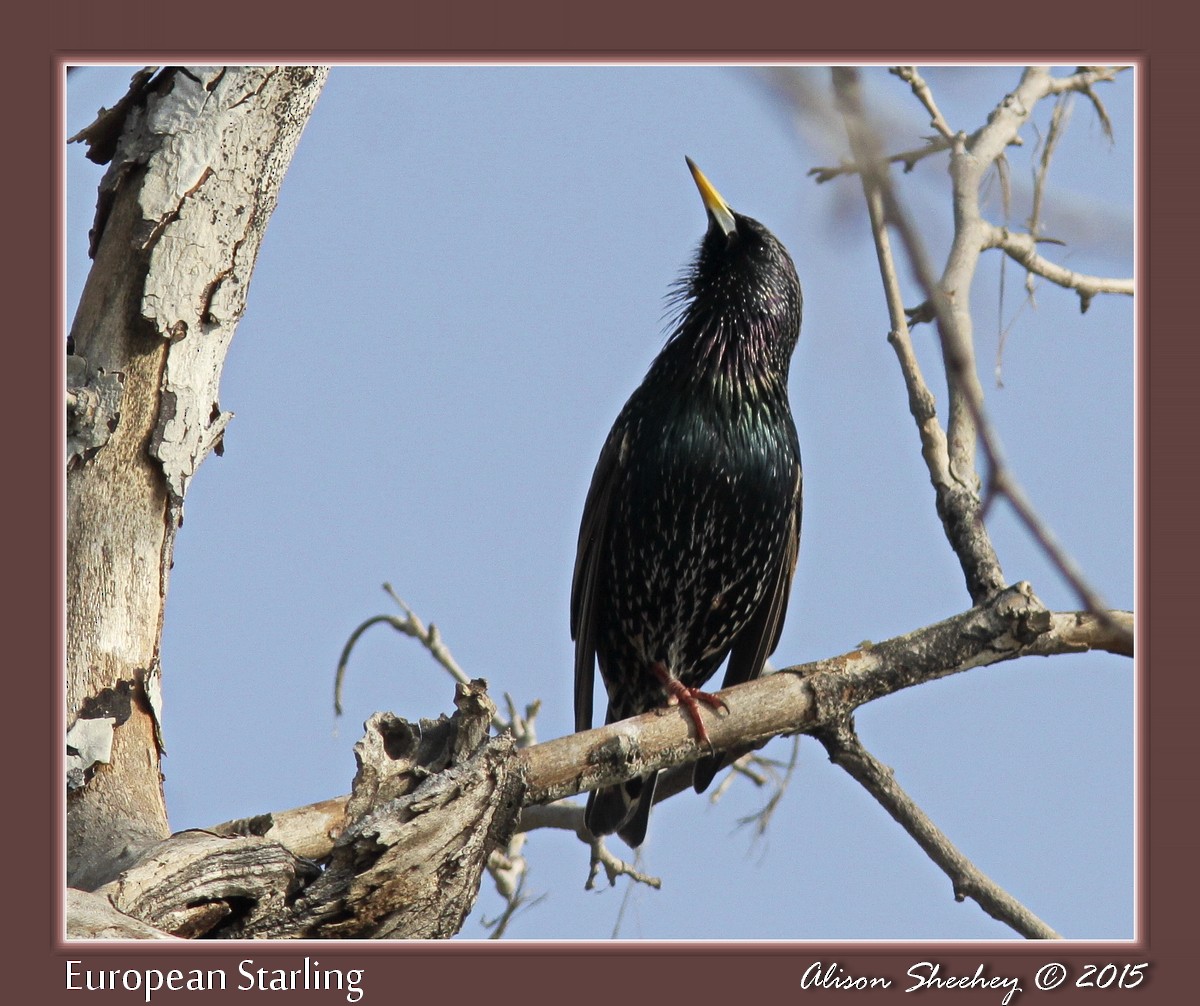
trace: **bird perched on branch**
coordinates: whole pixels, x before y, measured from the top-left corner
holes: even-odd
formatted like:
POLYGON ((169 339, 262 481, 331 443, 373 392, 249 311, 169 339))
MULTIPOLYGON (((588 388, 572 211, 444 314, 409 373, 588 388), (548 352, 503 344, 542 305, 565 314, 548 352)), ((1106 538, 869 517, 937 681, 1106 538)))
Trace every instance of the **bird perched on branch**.
MULTIPOLYGON (((692 264, 675 286, 676 322, 666 344, 618 416, 601 451, 584 506, 572 587, 571 628, 575 646, 575 730, 591 729, 594 673, 597 662, 608 695, 607 724, 668 704, 682 704, 691 716, 699 741, 709 742, 699 706, 723 707, 724 701, 699 690, 728 658, 723 688, 756 678, 778 643, 796 563, 801 515, 801 458, 787 392, 788 371, 801 324, 802 294, 793 262, 783 245, 759 222, 733 211, 689 157, 688 164, 707 212, 708 228, 692 264)), ((587 802, 586 823, 594 835, 617 833, 632 847, 643 842, 658 773, 594 791, 587 802)), ((715 751, 697 763, 692 780, 702 792, 726 761, 715 751)))

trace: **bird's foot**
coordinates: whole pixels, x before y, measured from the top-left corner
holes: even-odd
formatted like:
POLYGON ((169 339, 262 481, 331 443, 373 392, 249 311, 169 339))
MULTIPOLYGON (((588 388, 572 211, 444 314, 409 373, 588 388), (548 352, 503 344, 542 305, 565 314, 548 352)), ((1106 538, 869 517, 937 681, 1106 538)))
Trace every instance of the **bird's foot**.
POLYGON ((682 705, 687 711, 695 726, 698 740, 708 746, 710 750, 715 753, 715 748, 712 743, 700 713, 700 705, 704 704, 715 710, 720 709, 728 711, 728 704, 717 695, 705 692, 698 688, 689 687, 671 675, 665 664, 661 662, 655 662, 650 670, 660 682, 667 694, 667 705, 682 705))

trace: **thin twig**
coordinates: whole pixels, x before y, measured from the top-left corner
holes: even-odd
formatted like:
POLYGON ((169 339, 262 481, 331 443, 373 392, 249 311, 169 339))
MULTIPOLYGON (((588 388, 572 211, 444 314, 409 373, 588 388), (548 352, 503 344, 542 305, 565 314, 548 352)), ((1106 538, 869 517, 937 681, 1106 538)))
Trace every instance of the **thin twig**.
POLYGON ((1061 544, 1049 527, 1038 515, 1021 486, 1015 482, 1006 466, 989 451, 988 455, 991 466, 989 493, 984 502, 981 514, 986 515, 992 500, 1000 496, 1004 497, 1051 562, 1072 587, 1090 612, 1107 623, 1109 628, 1120 632, 1121 627, 1111 616, 1102 597, 1091 587, 1082 570, 1061 544))
POLYGON ((499 940, 503 938, 511 921, 523 909, 534 907, 546 898, 545 893, 532 898, 525 891, 527 875, 523 858, 516 866, 498 853, 493 853, 487 865, 488 870, 496 881, 497 888, 505 902, 505 907, 497 918, 489 920, 481 915, 480 924, 490 931, 488 939, 499 940), (515 885, 511 886, 507 881, 506 875, 511 873, 515 880, 515 885))
POLYGON ((506 692, 504 696, 509 716, 506 728, 511 730, 517 747, 521 748, 530 746, 537 743, 535 720, 541 708, 541 700, 537 699, 525 706, 524 714, 518 713, 515 702, 510 694, 506 692))
POLYGON ((661 889, 662 881, 658 877, 643 873, 633 865, 613 854, 607 847, 602 838, 596 837, 590 839, 591 855, 589 876, 585 885, 586 890, 595 890, 595 882, 602 868, 610 886, 615 886, 618 876, 628 876, 632 882, 645 885, 657 890, 661 889))
POLYGON ((756 753, 749 753, 737 759, 729 766, 730 770, 725 776, 721 785, 715 788, 710 800, 713 804, 719 802, 720 795, 728 788, 727 784, 739 776, 745 778, 755 786, 760 788, 767 785, 772 774, 771 767, 775 762, 756 753), (766 771, 760 770, 764 767, 766 771))
POLYGON ((1028 232, 1035 240, 1041 236, 1041 217, 1042 207, 1045 196, 1045 188, 1051 162, 1058 143, 1064 133, 1070 114, 1070 93, 1065 93, 1058 96, 1055 102, 1046 136, 1041 145, 1041 152, 1034 175, 1031 211, 1026 225, 1028 232))
POLYGON ((1084 94, 1091 102, 1100 122, 1101 128, 1110 145, 1115 143, 1115 137, 1112 122, 1103 103, 1090 84, 1079 88, 1080 93, 1084 94))
POLYGON ((947 148, 953 142, 956 132, 949 126, 935 102, 931 89, 918 72, 916 66, 893 66, 888 71, 909 84, 915 96, 919 99, 931 116, 931 124, 945 140, 947 148))
POLYGON ((608 849, 603 837, 592 836, 585 823, 583 805, 570 800, 561 800, 553 803, 529 805, 523 808, 518 826, 518 834, 540 829, 570 831, 590 850, 589 873, 584 889, 594 890, 601 868, 605 873, 609 886, 613 886, 619 876, 629 876, 633 882, 645 884, 656 889, 661 888, 661 879, 642 873, 633 865, 623 860, 608 849))
MULTIPOLYGON (((415 613, 395 592, 390 583, 384 583, 383 588, 404 612, 403 618, 392 615, 376 615, 360 624, 351 634, 342 650, 335 674, 334 693, 334 713, 339 716, 343 713, 342 696, 344 679, 350 655, 356 643, 366 630, 377 624, 385 624, 410 637, 418 640, 442 667, 460 684, 469 685, 472 680, 458 664, 442 639, 436 625, 430 623, 427 627, 415 613)), ((520 731, 497 714, 492 718, 492 726, 499 732, 513 728, 519 742, 528 735, 532 718, 540 707, 540 701, 527 707, 526 722, 520 725, 520 731)), ((509 698, 510 710, 514 706, 509 698)))
POLYGON ((405 631, 420 641, 440 665, 450 673, 456 681, 465 684, 469 683, 470 678, 459 666, 448 649, 442 641, 437 626, 431 622, 427 629, 420 619, 407 604, 395 592, 390 583, 384 583, 383 588, 405 613, 405 621, 410 628, 405 631))
MULTIPOLYGON (((906 218, 901 214, 886 169, 879 163, 876 136, 866 123, 859 94, 857 72, 850 68, 835 68, 834 73, 838 102, 856 160, 865 167, 860 176, 870 218, 891 326, 889 338, 899 358, 909 394, 910 409, 918 425, 924 456, 937 497, 937 509, 949 542, 960 562, 972 600, 977 603, 1006 584, 986 528, 978 521, 977 476, 974 472, 972 454, 957 443, 957 460, 950 440, 937 422, 933 396, 923 379, 912 347, 886 225, 895 225, 907 246, 916 239, 906 226, 906 218)), ((949 316, 948 298, 937 285, 922 252, 922 262, 915 262, 920 279, 928 279, 929 308, 940 319, 949 316), (944 303, 935 308, 936 299, 944 303)), ((950 380, 952 417, 961 397, 950 380)), ((948 353, 942 351, 950 370, 948 353)))
MULTIPOLYGON (((1047 94, 1055 95, 1070 91, 1087 94, 1096 83, 1113 81, 1118 73, 1130 70, 1132 66, 1079 66, 1074 73, 1064 77, 1050 79, 1047 94)), ((1103 114, 1102 119, 1107 119, 1107 113, 1103 114)))
MULTIPOLYGON (((938 109, 928 86, 914 66, 894 66, 889 69, 890 73, 909 83, 913 91, 925 106, 931 117, 931 126, 936 129, 939 135, 928 138, 924 146, 888 156, 884 159, 887 164, 903 163, 905 172, 911 172, 919 161, 929 156, 949 149, 955 135, 938 109)), ((837 167, 813 167, 807 174, 820 184, 846 174, 861 174, 864 169, 860 161, 843 163, 837 167)))
MULTIPOLYGON (((924 146, 890 155, 885 159, 888 164, 903 164, 905 173, 911 172, 920 161, 930 156, 949 150, 950 144, 946 140, 936 137, 931 137, 924 146)), ((819 185, 841 176, 860 173, 860 166, 853 162, 846 162, 837 166, 820 166, 812 168, 807 172, 808 176, 813 177, 819 185)))
POLYGON ((773 767, 769 770, 776 783, 771 794, 761 808, 754 813, 739 819, 738 824, 743 827, 753 825, 756 840, 761 839, 766 834, 773 816, 790 785, 798 762, 800 735, 796 735, 792 740, 792 748, 788 762, 782 765, 783 771, 781 777, 773 767))
POLYGON ((634 882, 625 886, 618 912, 610 935, 613 940, 620 939, 621 931, 627 915, 633 905, 638 887, 634 882))

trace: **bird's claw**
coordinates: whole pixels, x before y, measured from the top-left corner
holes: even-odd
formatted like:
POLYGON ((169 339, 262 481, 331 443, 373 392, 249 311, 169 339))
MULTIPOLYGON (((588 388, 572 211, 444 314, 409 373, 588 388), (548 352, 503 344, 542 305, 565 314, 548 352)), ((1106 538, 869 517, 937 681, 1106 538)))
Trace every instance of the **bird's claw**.
POLYGON ((712 754, 716 751, 700 714, 700 705, 704 704, 715 710, 730 711, 727 702, 718 695, 685 685, 670 674, 664 664, 657 662, 652 667, 652 671, 661 682, 667 694, 667 705, 683 705, 694 723, 698 741, 707 745, 712 754))

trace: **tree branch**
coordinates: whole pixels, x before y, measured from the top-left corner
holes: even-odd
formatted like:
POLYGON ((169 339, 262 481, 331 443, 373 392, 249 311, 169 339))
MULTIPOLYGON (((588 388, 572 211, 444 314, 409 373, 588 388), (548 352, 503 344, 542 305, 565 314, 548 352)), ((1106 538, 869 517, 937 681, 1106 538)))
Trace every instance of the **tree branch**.
MULTIPOLYGON (((954 242, 941 280, 937 279, 916 231, 898 199, 879 154, 875 131, 866 119, 855 68, 841 67, 833 69, 838 102, 856 160, 863 166, 862 177, 887 289, 891 256, 886 240, 886 224, 895 228, 937 320, 951 399, 947 437, 950 484, 940 484, 940 457, 930 470, 937 492, 939 516, 966 576, 969 593, 976 603, 1004 585, 1003 573, 982 522, 991 501, 998 495, 1008 499, 1020 519, 1088 609, 1103 619, 1108 608, 1036 513, 1006 464, 997 435, 985 413, 972 342, 969 290, 978 259, 992 230, 979 211, 979 190, 986 167, 1002 154, 1039 99, 1068 87, 1042 67, 1027 68, 1016 91, 1005 98, 970 141, 961 133, 955 137, 951 158, 955 223, 954 242), (980 501, 974 457, 977 440, 985 452, 990 476, 986 501, 980 501)), ((911 403, 924 386, 905 359, 906 329, 894 307, 894 291, 887 290, 896 347, 906 373, 911 403)), ((914 414, 922 431, 923 447, 935 437, 926 430, 932 409, 931 398, 920 400, 914 414)), ((1105 76, 1105 68, 1071 77, 1077 89, 1105 76)))
MULTIPOLYGON (((924 146, 903 151, 889 155, 884 159, 887 164, 902 164, 906 173, 911 172, 920 161, 930 156, 948 150, 950 146, 949 142, 932 136, 924 146)), ((860 173, 862 169, 857 162, 847 162, 836 166, 821 166, 810 168, 806 175, 813 178, 817 183, 821 184, 842 176, 860 173)))
MULTIPOLYGON (((661 879, 641 872, 633 865, 617 856, 608 849, 603 836, 593 836, 587 828, 584 819, 584 806, 576 802, 564 800, 552 803, 527 806, 523 809, 517 831, 522 834, 541 829, 563 830, 571 832, 590 849, 589 873, 585 886, 586 891, 594 889, 599 872, 602 867, 610 886, 614 886, 619 876, 629 876, 631 880, 657 889, 661 888, 661 879)), ((675 795, 690 787, 690 775, 683 785, 675 786, 667 795, 675 795)), ((665 798, 656 792, 655 804, 665 798)))
MULTIPOLYGON (((937 511, 950 544, 960 562, 972 600, 977 603, 1006 585, 998 558, 979 515, 978 476, 974 470, 974 424, 970 428, 969 447, 942 432, 936 418, 934 400, 920 372, 912 347, 887 233, 888 223, 896 227, 939 321, 950 388, 951 432, 958 416, 958 436, 966 436, 961 417, 964 399, 972 396, 962 390, 974 376, 974 356, 968 337, 947 337, 945 330, 957 331, 958 318, 950 308, 951 297, 939 287, 918 238, 901 209, 879 155, 876 134, 867 122, 859 91, 857 70, 835 67, 834 77, 839 107, 855 159, 862 167, 860 177, 870 216, 892 329, 889 338, 900 360, 909 394, 910 406, 921 436, 922 450, 934 488, 937 511), (967 356, 952 365, 952 355, 967 356), (967 375, 958 381, 951 372, 967 375)), ((960 134, 954 142, 960 147, 964 141, 960 134)), ((982 401, 976 378, 974 385, 982 401)))
POLYGON ((958 850, 896 782, 893 771, 873 757, 863 746, 855 731, 852 718, 846 718, 814 731, 814 736, 823 744, 832 762, 845 770, 869 792, 908 833, 931 859, 952 880, 955 899, 960 902, 969 897, 977 902, 985 912, 1027 938, 1036 939, 1062 939, 1059 934, 992 881, 958 850))
POLYGON ((1049 261, 1037 253, 1038 240, 1033 234, 1013 231, 1006 227, 991 226, 985 230, 983 249, 998 248, 1030 272, 1043 277, 1061 287, 1075 291, 1079 294, 1081 313, 1086 312, 1093 298, 1099 293, 1134 296, 1135 287, 1133 278, 1110 278, 1078 273, 1049 261))
MULTIPOLYGON (((433 623, 426 626, 416 614, 395 592, 390 583, 384 583, 382 587, 404 612, 403 619, 393 615, 377 615, 366 620, 353 631, 344 646, 335 672, 334 695, 335 716, 343 715, 342 696, 345 675, 352 650, 366 630, 377 624, 386 624, 401 633, 417 640, 457 683, 465 686, 470 684, 471 678, 458 664, 433 623)), ((534 742, 533 721, 540 703, 527 707, 525 719, 517 716, 512 698, 506 695, 511 715, 510 721, 506 721, 496 714, 491 725, 499 732, 511 728, 519 747, 534 742)))
MULTIPOLYGON (((985 604, 917 631, 835 657, 787 669, 719 693, 729 702, 729 714, 707 718, 705 722, 716 749, 754 748, 780 733, 807 732, 849 714, 866 702, 923 682, 1026 655, 1078 652, 1081 647, 1108 648, 1120 653, 1131 653, 1132 613, 1114 612, 1108 616, 1122 630, 1115 634, 1098 619, 1073 614, 1056 617, 1042 605, 1026 582, 1006 589, 985 604)), ((687 713, 671 706, 614 724, 560 738, 520 751, 528 773, 526 804, 544 803, 656 770, 686 764, 709 751, 695 740, 687 713)))
MULTIPOLYGON (((456 716, 412 725, 387 715, 375 716, 355 751, 361 765, 352 796, 171 837, 128 869, 116 883, 100 890, 116 908, 169 933, 191 935, 330 938, 346 936, 452 935, 473 903, 479 874, 494 852, 510 849, 514 832, 547 826, 582 832, 582 815, 578 804, 543 806, 592 788, 665 768, 659 790, 666 795, 689 788, 690 763, 710 751, 695 740, 691 719, 676 706, 518 750, 507 736, 485 739, 495 710, 477 682, 458 688, 456 716), (412 892, 412 882, 434 882, 439 892, 452 887, 446 903, 430 909, 429 894, 412 892), (477 862, 478 871, 447 885, 438 865, 446 856, 457 870, 477 862), (431 843, 437 857, 415 851, 431 843), (410 869, 415 861, 423 863, 419 879, 410 869)), ((1091 613, 1050 613, 1023 582, 1005 590, 985 604, 900 637, 809 664, 793 667, 724 691, 729 712, 709 717, 708 732, 717 749, 756 748, 778 734, 820 731, 845 720, 863 703, 927 681, 1023 656, 1105 649, 1128 655, 1133 616, 1127 612, 1108 613, 1119 632, 1091 613)), ((653 885, 656 881, 588 839, 593 883, 599 871, 653 885)))
POLYGON ((495 711, 482 682, 456 686, 455 715, 412 724, 383 712, 372 717, 354 751, 358 767, 351 796, 282 814, 227 824, 210 831, 188 831, 166 839, 100 891, 119 910, 172 934, 211 938, 447 938, 457 933, 478 895, 480 879, 493 854, 510 848, 525 791, 524 772, 510 734, 489 738, 489 726, 495 711), (294 826, 303 820, 318 830, 302 836, 294 826))
MULTIPOLYGON (((1046 84, 1046 94, 1055 95, 1070 91, 1078 92, 1093 97, 1093 84, 1113 81, 1118 73, 1128 70, 1130 66, 1099 66, 1093 67, 1081 66, 1073 73, 1065 77, 1057 78, 1049 78, 1046 84)), ((1101 118, 1107 120, 1106 112, 1101 118)))
POLYGON ((1049 168, 1059 141, 1065 132, 1066 125, 1069 118, 1069 101, 1063 96, 1059 96, 1052 111, 1048 131, 1041 143, 1041 152, 1034 178, 1031 208, 1027 223, 1027 230, 1035 239, 1041 236, 1041 212, 1044 199, 1049 168))
MULTIPOLYGON (((1104 620, 1089 612, 1048 612, 1025 584, 1016 584, 984 606, 898 637, 830 658, 788 668, 720 693, 730 697, 729 711, 706 724, 714 744, 720 749, 742 745, 757 748, 777 734, 812 731, 878 697, 927 681, 1024 656, 1050 656, 1096 650, 1132 657, 1133 613, 1113 610, 1104 620)), ((685 770, 665 774, 656 791, 667 798, 690 787, 690 762, 709 751, 694 740, 690 719, 675 706, 581 733, 572 734, 522 750, 520 756, 527 766, 529 786, 518 831, 546 828, 579 831, 583 810, 576 805, 555 802, 599 786, 658 769, 686 766, 685 770), (625 769, 613 766, 613 749, 629 753, 625 769)), ((345 796, 298 808, 215 826, 212 831, 221 835, 253 834, 276 840, 304 858, 319 860, 328 854, 344 824, 345 796)))

